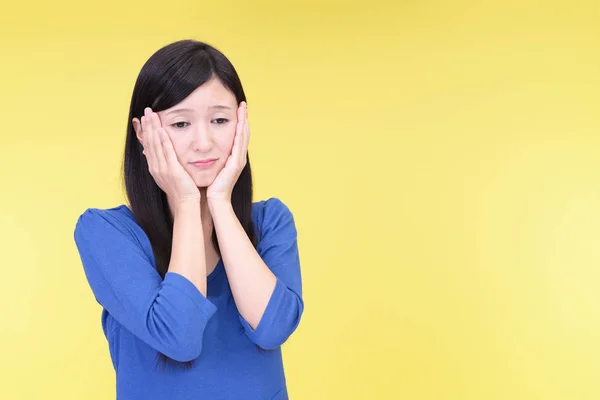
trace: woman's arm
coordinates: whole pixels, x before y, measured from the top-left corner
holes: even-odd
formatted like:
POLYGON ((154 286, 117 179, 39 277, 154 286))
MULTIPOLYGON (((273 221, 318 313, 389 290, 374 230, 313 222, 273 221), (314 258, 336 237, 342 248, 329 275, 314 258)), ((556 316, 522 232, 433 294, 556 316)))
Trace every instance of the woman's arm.
POLYGON ((234 298, 239 312, 252 328, 256 329, 263 314, 276 284, 276 278, 256 251, 235 214, 231 202, 212 202, 210 207, 219 243, 221 254, 234 298))
POLYGON ((206 297, 207 289, 207 280, 205 254, 204 246, 197 244, 204 243, 204 237, 201 220, 201 213, 200 200, 182 202, 176 205, 173 213, 174 221, 173 230, 172 249, 168 272, 172 272, 177 273, 185 277, 193 283, 202 295, 206 297))
POLYGON ((263 223, 264 236, 261 242, 264 253, 262 257, 253 246, 235 214, 230 201, 209 201, 223 261, 236 305, 241 316, 241 321, 249 337, 257 344, 265 349, 274 348, 284 343, 298 325, 304 306, 301 294, 301 279, 297 245, 296 231, 291 213, 283 203, 276 199, 270 199, 265 204, 263 223))
POLYGON ((97 301, 123 326, 154 349, 177 361, 188 361, 197 358, 201 353, 204 328, 217 308, 203 295, 197 286, 203 287, 201 273, 204 257, 197 257, 195 248, 200 247, 185 235, 198 236, 195 227, 202 225, 197 221, 193 221, 193 211, 183 211, 177 215, 173 242, 174 254, 164 281, 160 276, 126 223, 106 210, 88 209, 79 217, 74 232, 74 239, 80 255, 86 277, 97 301))

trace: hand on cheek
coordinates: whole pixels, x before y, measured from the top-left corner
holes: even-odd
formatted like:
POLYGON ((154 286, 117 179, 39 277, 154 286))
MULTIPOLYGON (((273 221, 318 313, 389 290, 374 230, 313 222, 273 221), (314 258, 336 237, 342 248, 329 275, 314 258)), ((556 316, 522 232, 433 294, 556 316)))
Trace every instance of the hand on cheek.
POLYGON ((227 159, 225 165, 213 182, 207 189, 207 198, 210 200, 222 200, 231 201, 231 195, 235 184, 246 164, 249 139, 250 134, 249 130, 247 109, 245 102, 242 102, 238 108, 237 113, 237 121, 235 133, 229 157, 227 159))
POLYGON ((169 136, 162 125, 158 115, 149 108, 146 108, 143 116, 139 119, 135 118, 132 122, 144 149, 142 153, 145 157, 147 162, 149 172, 158 186, 164 191, 169 198, 175 200, 177 203, 190 200, 195 201, 199 200, 200 194, 192 178, 185 170, 179 161, 171 140, 169 136))

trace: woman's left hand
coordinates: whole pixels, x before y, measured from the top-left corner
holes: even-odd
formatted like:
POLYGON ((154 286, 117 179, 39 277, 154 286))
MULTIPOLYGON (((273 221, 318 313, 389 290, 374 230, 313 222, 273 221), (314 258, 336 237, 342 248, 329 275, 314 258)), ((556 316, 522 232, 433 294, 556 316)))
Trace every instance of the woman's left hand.
POLYGON ((237 119, 236 132, 231 153, 226 162, 224 168, 220 171, 215 179, 207 189, 207 201, 222 200, 231 202, 233 188, 247 162, 247 154, 250 135, 247 107, 245 102, 241 102, 237 111, 237 119))

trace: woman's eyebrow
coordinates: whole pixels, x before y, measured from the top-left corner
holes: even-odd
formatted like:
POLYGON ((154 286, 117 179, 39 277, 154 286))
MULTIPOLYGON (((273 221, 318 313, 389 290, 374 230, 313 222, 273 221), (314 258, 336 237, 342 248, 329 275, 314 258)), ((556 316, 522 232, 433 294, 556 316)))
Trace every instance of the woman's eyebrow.
MULTIPOLYGON (((168 111, 164 114, 167 115, 174 113, 181 112, 196 112, 192 109, 188 108, 179 108, 168 111)), ((219 104, 215 105, 212 105, 207 108, 212 109, 219 109, 232 110, 232 108, 228 106, 224 105, 220 105, 219 104)))
POLYGON ((174 109, 167 112, 164 114, 166 115, 179 112, 194 112, 194 110, 187 108, 176 108, 178 109, 174 109))

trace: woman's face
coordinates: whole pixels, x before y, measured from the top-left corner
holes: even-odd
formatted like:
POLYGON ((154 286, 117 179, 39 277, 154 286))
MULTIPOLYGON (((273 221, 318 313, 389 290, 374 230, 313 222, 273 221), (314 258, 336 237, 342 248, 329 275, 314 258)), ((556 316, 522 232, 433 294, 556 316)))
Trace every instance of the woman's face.
POLYGON ((175 106, 157 113, 163 127, 171 139, 179 162, 189 174, 199 188, 204 188, 209 186, 223 168, 231 152, 237 124, 237 102, 235 96, 224 86, 216 78, 200 86, 186 98, 175 106), (212 165, 198 167, 191 163, 210 159, 217 159, 212 165))

